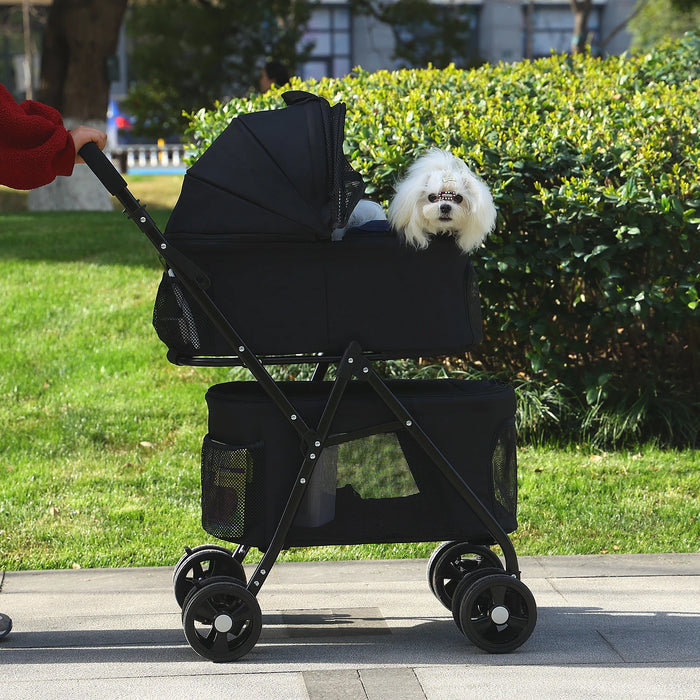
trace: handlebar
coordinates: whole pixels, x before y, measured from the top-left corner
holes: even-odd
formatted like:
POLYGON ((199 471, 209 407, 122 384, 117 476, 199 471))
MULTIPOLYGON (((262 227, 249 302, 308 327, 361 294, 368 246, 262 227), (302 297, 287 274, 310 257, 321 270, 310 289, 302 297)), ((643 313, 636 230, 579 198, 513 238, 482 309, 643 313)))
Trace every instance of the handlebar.
POLYGON ((116 196, 127 188, 127 183, 108 158, 95 142, 88 142, 80 149, 78 153, 104 186, 109 191, 111 195, 116 196))

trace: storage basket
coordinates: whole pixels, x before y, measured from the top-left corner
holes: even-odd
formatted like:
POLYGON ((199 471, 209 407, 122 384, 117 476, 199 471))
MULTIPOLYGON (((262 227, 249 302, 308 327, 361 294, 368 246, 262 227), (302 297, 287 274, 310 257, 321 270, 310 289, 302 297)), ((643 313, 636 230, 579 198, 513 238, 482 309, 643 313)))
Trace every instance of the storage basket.
MULTIPOLYGON (((395 424, 392 413, 368 385, 358 381, 349 383, 330 430, 341 443, 330 466, 319 461, 311 478, 306 498, 317 499, 323 489, 328 492, 328 471, 337 472, 335 503, 304 519, 302 507, 290 531, 285 546, 382 542, 403 542, 463 538, 488 544, 492 537, 448 481, 407 431, 395 424), (381 456, 390 441, 398 447, 387 457, 390 463, 405 462, 404 474, 394 473, 383 493, 368 493, 364 483, 372 473, 382 473, 381 456), (373 447, 360 457, 363 440, 375 439, 373 447), (405 484, 392 494, 392 487, 400 482, 405 484), (356 481, 344 483, 349 474, 356 481), (362 433, 364 437, 355 439, 353 433, 362 433)), ((497 383, 449 380, 409 381, 387 382, 389 388, 420 424, 444 456, 508 533, 516 529, 517 471, 515 444, 515 398, 512 388, 497 383)), ((209 409, 209 434, 205 442, 228 455, 244 448, 245 478, 244 516, 230 506, 236 522, 228 528, 220 525, 218 505, 225 497, 209 494, 202 497, 204 529, 217 537, 265 549, 273 536, 303 460, 297 433, 256 382, 234 382, 211 387, 206 396, 209 409)), ((279 386, 308 425, 318 424, 330 390, 331 382, 282 382, 279 386)), ((222 476, 209 476, 202 488, 219 490, 222 476)), ((323 451, 332 454, 333 445, 323 451)))

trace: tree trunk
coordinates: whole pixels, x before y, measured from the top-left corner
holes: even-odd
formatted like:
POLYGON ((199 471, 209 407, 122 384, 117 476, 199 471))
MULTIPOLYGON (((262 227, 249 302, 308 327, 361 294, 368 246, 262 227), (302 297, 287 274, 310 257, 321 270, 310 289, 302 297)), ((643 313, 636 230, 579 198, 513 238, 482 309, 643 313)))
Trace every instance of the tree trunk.
MULTIPOLYGON (((115 54, 127 0, 53 0, 44 36, 40 86, 37 99, 58 109, 68 129, 83 124, 105 130, 110 85, 107 70, 107 58, 115 54)), ((85 209, 112 209, 111 199, 105 190, 84 165, 77 165, 72 178, 59 178, 53 183, 30 193, 29 208, 34 210, 85 209)))
POLYGON ((588 22, 592 9, 592 0, 569 0, 574 14, 574 27, 571 45, 571 52, 575 54, 585 52, 588 41, 588 22))

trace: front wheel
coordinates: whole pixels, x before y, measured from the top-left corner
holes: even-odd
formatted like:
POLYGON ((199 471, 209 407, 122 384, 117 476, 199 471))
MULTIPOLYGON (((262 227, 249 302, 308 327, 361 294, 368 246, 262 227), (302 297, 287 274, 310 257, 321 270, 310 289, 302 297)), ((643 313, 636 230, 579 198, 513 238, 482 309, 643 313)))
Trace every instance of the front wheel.
POLYGON ((466 589, 459 605, 459 625, 467 638, 478 647, 490 653, 508 653, 520 647, 530 636, 535 626, 537 618, 537 607, 533 596, 528 587, 519 580, 505 574, 494 574, 479 578, 466 589))
POLYGON ((182 619, 185 636, 193 650, 201 656, 215 662, 224 662, 233 661, 242 657, 252 649, 258 641, 262 627, 262 615, 257 598, 235 579, 222 576, 208 579, 200 588, 192 589, 187 596, 183 606, 182 619))

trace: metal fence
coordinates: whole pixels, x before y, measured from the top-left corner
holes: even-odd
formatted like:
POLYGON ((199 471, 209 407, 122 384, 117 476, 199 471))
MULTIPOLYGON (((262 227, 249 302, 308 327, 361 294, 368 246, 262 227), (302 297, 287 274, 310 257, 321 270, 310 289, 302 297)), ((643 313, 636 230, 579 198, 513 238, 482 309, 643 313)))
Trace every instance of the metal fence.
POLYGON ((136 144, 132 145, 119 146, 112 148, 109 154, 114 165, 122 174, 136 171, 153 172, 163 172, 182 173, 185 169, 185 147, 180 144, 136 144))

